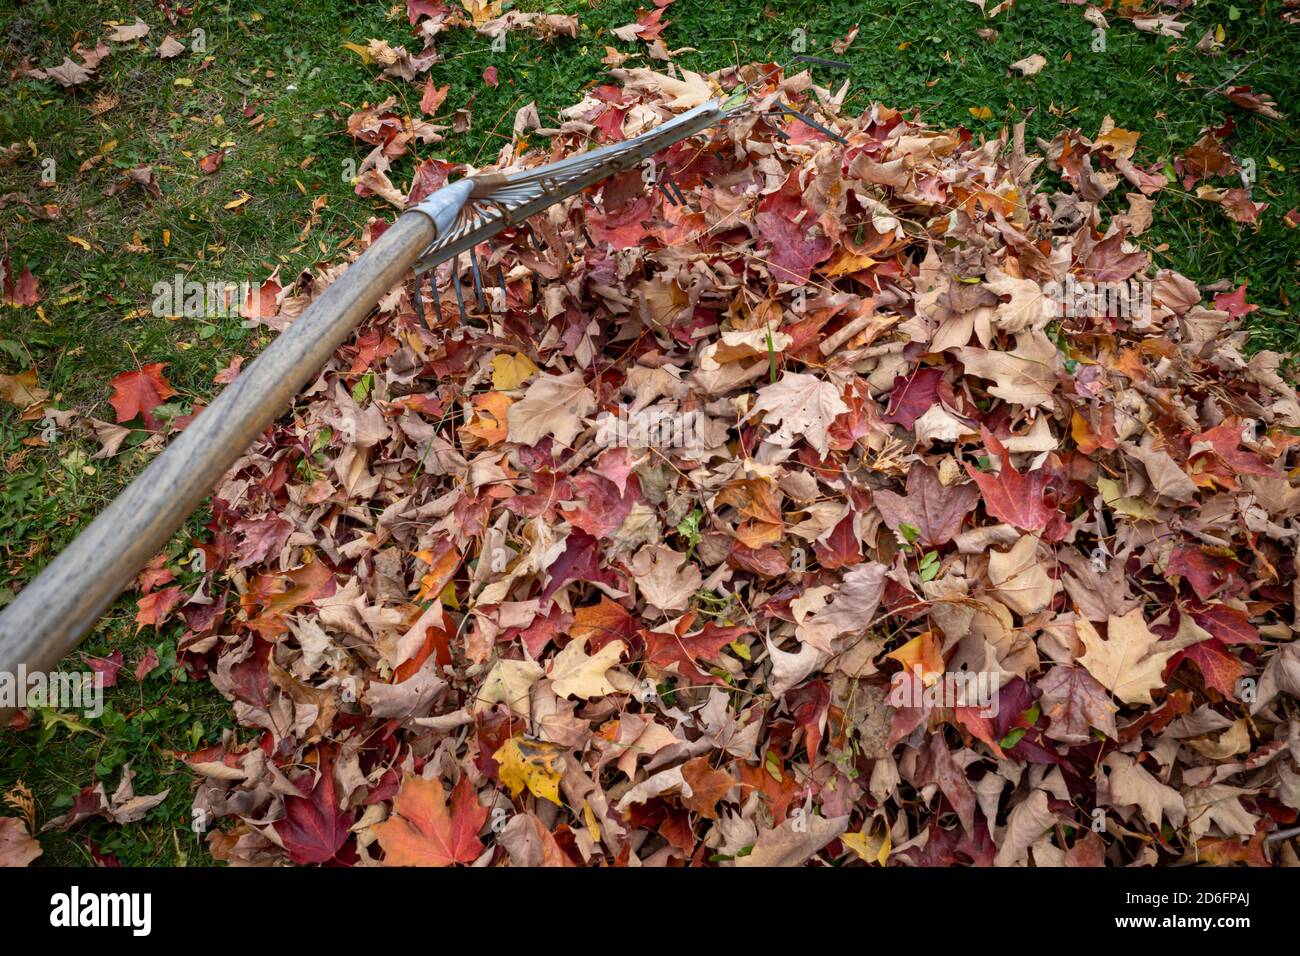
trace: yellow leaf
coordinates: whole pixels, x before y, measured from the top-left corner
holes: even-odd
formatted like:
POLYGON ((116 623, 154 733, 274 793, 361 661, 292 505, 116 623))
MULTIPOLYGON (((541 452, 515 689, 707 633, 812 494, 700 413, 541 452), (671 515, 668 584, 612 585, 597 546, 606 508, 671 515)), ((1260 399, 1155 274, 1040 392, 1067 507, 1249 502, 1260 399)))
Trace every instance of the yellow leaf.
POLYGON ((523 353, 511 354, 499 354, 493 358, 493 385, 496 390, 505 391, 517 388, 541 370, 523 353))
POLYGON ((968 108, 969 113, 974 117, 978 119, 991 119, 993 115, 991 109, 986 106, 979 107, 972 107, 968 108))
POLYGON ((363 64, 367 65, 371 65, 374 61, 373 57, 366 46, 361 45, 349 42, 344 42, 343 47, 355 53, 361 57, 363 64))
POLYGON ((599 842, 601 838, 601 831, 598 820, 587 801, 583 801, 583 817, 590 836, 593 842, 599 842))
POLYGON ((884 866, 891 851, 891 841, 888 828, 882 825, 878 829, 874 827, 870 833, 865 829, 859 833, 846 833, 840 837, 841 842, 852 850, 864 861, 884 866))
POLYGON ((533 794, 561 806, 558 788, 562 773, 559 767, 563 751, 558 744, 528 740, 522 736, 514 736, 494 754, 494 759, 499 763, 499 779, 509 787, 513 796, 517 796, 525 787, 533 794))
POLYGON ((1147 502, 1137 498, 1124 496, 1119 481, 1107 478, 1099 478, 1096 483, 1106 505, 1121 514, 1134 519, 1154 521, 1160 517, 1159 509, 1147 502))
POLYGON ((163 243, 165 247, 169 247, 170 243, 171 235, 170 230, 165 229, 162 231, 163 243))
POLYGON ((829 277, 837 277, 868 269, 878 262, 869 256, 856 254, 844 249, 835 260, 824 270, 824 274, 829 277))
POLYGON ((232 209, 237 208, 245 204, 252 198, 251 195, 241 190, 241 195, 236 199, 229 202, 224 205, 224 209, 232 209))
POLYGON ((80 247, 87 252, 91 250, 90 242, 78 236, 68 234, 66 237, 68 241, 80 247))
POLYGON ((501 15, 503 4, 500 0, 461 0, 462 7, 471 15, 475 28, 488 21, 496 18, 501 15))
POLYGON ((193 87, 193 80, 186 77, 179 77, 174 80, 174 86, 185 87, 193 87))
POLYGON ((1111 158, 1117 158, 1121 157, 1128 159, 1133 156, 1138 141, 1143 134, 1139 131, 1133 131, 1118 127, 1112 126, 1108 129, 1103 128, 1094 141, 1095 146, 1105 149, 1111 158))

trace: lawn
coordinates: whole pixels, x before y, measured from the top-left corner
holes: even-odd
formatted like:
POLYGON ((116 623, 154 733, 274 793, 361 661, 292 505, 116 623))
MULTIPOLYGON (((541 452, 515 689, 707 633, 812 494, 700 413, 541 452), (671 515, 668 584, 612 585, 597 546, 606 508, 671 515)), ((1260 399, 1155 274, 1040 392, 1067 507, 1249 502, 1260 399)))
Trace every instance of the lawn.
MULTIPOLYGON (((335 258, 370 216, 392 218, 392 206, 355 195, 350 177, 369 148, 346 135, 347 117, 392 95, 414 116, 423 87, 386 77, 345 46, 377 38, 418 51, 402 4, 313 0, 276 4, 198 2, 169 24, 156 3, 38 2, 0 12, 7 94, 0 110, 0 145, 16 144, 0 163, 0 229, 15 273, 28 267, 39 283, 41 300, 33 306, 0 306, 0 373, 34 370, 53 407, 111 421, 109 380, 146 363, 164 363, 176 392, 168 413, 184 415, 214 395, 213 377, 237 355, 253 356, 270 340, 233 317, 171 318, 153 316, 154 285, 181 273, 197 281, 259 281, 278 268, 283 279, 335 258), (92 48, 112 24, 140 17, 152 28, 141 41, 116 43, 91 82, 71 89, 22 75, 27 66, 55 67, 77 42, 92 48), (108 193, 130 169, 152 165, 160 194, 134 187, 108 193), (192 47, 199 29, 204 47, 164 60, 154 51, 168 33, 192 47), (214 173, 199 164, 217 152, 224 158, 214 173)), ((1075 126, 1092 136, 1108 115, 1118 126, 1142 132, 1135 160, 1143 167, 1174 160, 1208 127, 1235 118, 1234 156, 1256 168, 1255 201, 1269 203, 1256 227, 1234 223, 1219 206, 1171 184, 1160 195, 1154 226, 1143 239, 1159 261, 1203 282, 1249 283, 1255 346, 1291 352, 1300 346, 1296 309, 1300 230, 1286 226, 1282 214, 1300 205, 1300 137, 1291 118, 1297 108, 1296 27, 1283 22, 1281 0, 1250 6, 1202 2, 1178 14, 1190 24, 1181 38, 1143 33, 1111 10, 1102 45, 1082 6, 1026 0, 989 18, 972 2, 677 2, 667 9, 664 38, 678 66, 706 72, 755 60, 789 61, 798 51, 848 62, 850 71, 813 66, 821 85, 851 81, 848 108, 856 112, 874 101, 915 111, 933 126, 965 126, 978 139, 1026 116, 1029 142, 1075 126), (1250 113, 1220 95, 1234 84, 1269 93, 1287 118, 1272 120, 1250 113), (1033 53, 1047 57, 1043 71, 1023 77, 1008 67, 1033 53), (1198 51, 1198 39, 1221 28, 1219 56, 1198 51), (843 54, 830 48, 857 24, 861 31, 843 54)), ((209 685, 188 683, 174 656, 180 624, 136 633, 134 600, 122 599, 102 620, 80 649, 89 658, 122 654, 126 664, 100 718, 83 722, 41 711, 26 731, 0 731, 0 795, 22 782, 34 795, 40 824, 65 811, 82 787, 101 781, 110 793, 130 760, 137 793, 171 792, 144 821, 121 828, 97 820, 42 838, 46 863, 87 864, 96 853, 130 864, 209 863, 205 842, 190 831, 190 774, 170 753, 218 741, 229 720, 226 703, 209 685), (152 646, 160 664, 138 681, 135 665, 152 646)), ((604 76, 606 48, 645 51, 609 33, 636 18, 637 2, 520 3, 522 9, 579 14, 580 36, 547 40, 512 31, 504 53, 468 29, 440 34, 432 78, 451 87, 437 121, 466 108, 472 128, 395 161, 391 179, 403 188, 415 163, 431 156, 484 165, 507 142, 516 110, 533 100, 545 122, 604 76), (499 86, 483 82, 488 66, 497 67, 499 86)), ((116 458, 94 460, 99 443, 81 432, 49 434, 8 402, 0 403, 0 604, 8 601, 142 466, 153 452, 139 431, 116 458)))

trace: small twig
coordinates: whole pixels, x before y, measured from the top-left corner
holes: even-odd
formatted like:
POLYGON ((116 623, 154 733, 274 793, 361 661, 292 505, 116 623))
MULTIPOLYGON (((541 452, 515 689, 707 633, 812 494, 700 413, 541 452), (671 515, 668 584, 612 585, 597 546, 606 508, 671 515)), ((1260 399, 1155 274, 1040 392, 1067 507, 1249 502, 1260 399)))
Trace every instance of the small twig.
POLYGON ((1243 73, 1258 62, 1258 58, 1243 66, 1229 78, 1210 90, 1205 94, 1207 98, 1211 96, 1238 78, 1243 73))

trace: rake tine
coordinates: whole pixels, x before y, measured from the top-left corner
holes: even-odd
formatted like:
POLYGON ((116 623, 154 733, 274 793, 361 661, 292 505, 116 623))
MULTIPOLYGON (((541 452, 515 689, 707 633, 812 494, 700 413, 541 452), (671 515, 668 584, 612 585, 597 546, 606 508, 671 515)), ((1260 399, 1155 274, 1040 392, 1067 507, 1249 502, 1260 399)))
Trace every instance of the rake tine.
POLYGON ((841 145, 848 145, 848 141, 833 131, 824 126, 805 114, 781 102, 778 102, 778 108, 789 114, 793 115, 807 125, 819 131, 841 145))
POLYGON ((480 270, 475 250, 471 247, 469 252, 474 286, 477 300, 480 308, 486 311, 487 307, 486 300, 483 291, 483 287, 480 270))
POLYGON ((506 307, 508 296, 507 284, 505 278, 502 265, 498 264, 498 279, 503 298, 503 305, 502 312, 506 312, 506 307))
POLYGON ((588 246, 594 248, 595 244, 590 235, 584 222, 582 226, 582 232, 585 239, 588 244, 588 246))
POLYGON ((431 298, 439 325, 442 321, 442 316, 441 299, 436 280, 436 268, 433 268, 428 271, 430 292, 431 298))
POLYGON ((426 319, 422 303, 421 283, 419 275, 416 275, 414 284, 413 301, 416 314, 419 321, 426 331, 431 331, 430 327, 426 319))
POLYGON ((459 254, 452 258, 452 283, 459 312, 462 323, 468 323, 468 318, 465 307, 460 281, 459 254))
POLYGON ((662 181, 657 181, 656 184, 657 189, 661 192, 670 205, 674 206, 678 205, 677 201, 673 195, 665 186, 662 181))
POLYGON ((852 70, 852 65, 847 62, 806 55, 799 55, 794 58, 795 61, 844 70, 852 70))
POLYGON ((684 206, 687 205, 686 199, 680 189, 671 175, 665 174, 665 178, 668 185, 676 196, 680 205, 684 206))
POLYGON ((525 223, 526 230, 530 241, 535 251, 542 252, 542 248, 530 223, 526 222, 525 223))

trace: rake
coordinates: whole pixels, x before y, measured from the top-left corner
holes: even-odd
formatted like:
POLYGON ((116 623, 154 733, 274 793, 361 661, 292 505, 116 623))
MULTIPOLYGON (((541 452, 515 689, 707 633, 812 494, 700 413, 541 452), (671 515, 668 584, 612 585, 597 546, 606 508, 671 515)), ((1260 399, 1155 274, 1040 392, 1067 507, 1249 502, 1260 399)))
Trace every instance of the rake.
MULTIPOLYGON (((459 256, 468 250, 479 302, 483 302, 483 282, 474 247, 504 230, 614 174, 630 170, 662 150, 727 119, 739 110, 736 101, 711 100, 634 138, 527 171, 471 176, 447 185, 402 214, 313 304, 247 367, 127 488, 0 613, 0 674, 41 673, 52 670, 198 506, 241 454, 269 427, 379 301, 414 269, 417 276, 414 304, 423 319, 419 276, 427 272, 436 303, 435 265, 455 258, 453 283, 462 313, 459 256)), ((0 728, 12 711, 0 707, 0 728)))

